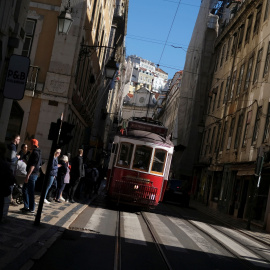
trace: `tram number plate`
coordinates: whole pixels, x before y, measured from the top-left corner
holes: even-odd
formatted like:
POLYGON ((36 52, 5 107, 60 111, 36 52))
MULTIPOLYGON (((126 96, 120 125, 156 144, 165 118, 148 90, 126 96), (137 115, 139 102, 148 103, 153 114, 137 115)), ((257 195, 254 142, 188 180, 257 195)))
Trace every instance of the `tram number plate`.
POLYGON ((182 195, 183 193, 184 192, 176 191, 173 193, 182 195))

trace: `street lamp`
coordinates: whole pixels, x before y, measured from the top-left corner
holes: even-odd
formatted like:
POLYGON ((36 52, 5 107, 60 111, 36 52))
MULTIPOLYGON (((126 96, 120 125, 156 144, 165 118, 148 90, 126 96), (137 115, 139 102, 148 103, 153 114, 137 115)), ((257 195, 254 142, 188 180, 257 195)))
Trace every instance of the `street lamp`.
POLYGON ((71 16, 70 0, 68 2, 68 4, 66 8, 65 6, 65 10, 61 12, 59 16, 58 17, 58 32, 64 34, 68 34, 68 32, 70 28, 73 21, 72 17, 71 16))
POLYGON ((116 64, 115 60, 114 60, 111 58, 107 63, 105 66, 105 75, 107 79, 113 79, 114 76, 118 68, 116 64))

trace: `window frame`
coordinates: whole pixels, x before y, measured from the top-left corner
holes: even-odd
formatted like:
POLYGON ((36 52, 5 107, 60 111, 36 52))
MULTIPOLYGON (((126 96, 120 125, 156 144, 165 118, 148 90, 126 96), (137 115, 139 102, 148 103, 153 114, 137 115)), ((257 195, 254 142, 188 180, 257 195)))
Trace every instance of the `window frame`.
POLYGON ((138 145, 136 145, 136 146, 133 153, 133 157, 132 164, 131 168, 134 170, 142 171, 144 172, 148 172, 151 164, 151 161, 153 152, 153 148, 149 146, 140 144, 138 145), (148 167, 147 169, 142 169, 134 167, 134 164, 136 152, 138 147, 143 147, 151 149, 151 153, 149 162, 148 167))
POLYGON ((260 71, 260 67, 262 59, 263 52, 263 48, 262 48, 258 51, 257 58, 257 59, 254 71, 253 78, 253 84, 255 84, 258 80, 260 71))
POLYGON ((166 149, 158 148, 154 148, 154 152, 152 162, 151 161, 150 173, 161 175, 165 174, 164 173, 164 172, 166 165, 168 155, 168 151, 164 150, 166 149), (156 154, 156 150, 160 150, 165 152, 165 156, 163 164, 162 172, 153 171, 152 169, 153 167, 155 155, 156 154))
POLYGON ((264 68, 263 77, 264 78, 269 71, 270 57, 270 41, 269 41, 266 55, 264 68))
POLYGON ((134 144, 130 142, 121 142, 120 144, 118 153, 116 162, 116 166, 128 168, 130 168, 132 162, 134 149, 134 144), (122 148, 122 144, 123 146, 124 144, 128 144, 131 145, 131 151, 128 156, 129 158, 129 165, 121 164, 117 163, 120 161, 120 156, 122 148), (131 156, 130 154, 131 152, 131 156))
POLYGON ((254 53, 249 59, 247 69, 245 78, 244 91, 245 92, 249 90, 251 79, 252 71, 254 59, 254 53))

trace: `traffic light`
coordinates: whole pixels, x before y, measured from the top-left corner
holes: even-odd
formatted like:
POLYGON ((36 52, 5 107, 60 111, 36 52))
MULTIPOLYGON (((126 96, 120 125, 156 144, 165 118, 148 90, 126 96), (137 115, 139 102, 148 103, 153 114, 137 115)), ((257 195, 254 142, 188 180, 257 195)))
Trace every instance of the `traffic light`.
POLYGON ((61 131, 60 136, 58 142, 58 146, 61 147, 69 143, 73 137, 71 133, 72 133, 72 129, 76 126, 67 122, 62 122, 61 131))
POLYGON ((59 119, 58 118, 57 123, 51 122, 50 128, 48 136, 48 140, 54 140, 56 141, 58 139, 59 131, 61 123, 61 120, 59 119))

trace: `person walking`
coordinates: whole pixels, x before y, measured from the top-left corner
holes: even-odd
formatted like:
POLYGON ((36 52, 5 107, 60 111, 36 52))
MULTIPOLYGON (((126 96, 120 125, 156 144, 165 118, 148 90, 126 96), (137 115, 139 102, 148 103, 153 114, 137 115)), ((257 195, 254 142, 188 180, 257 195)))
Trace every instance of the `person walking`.
POLYGON ((61 202, 61 195, 65 187, 66 183, 67 182, 68 182, 70 177, 69 173, 68 162, 68 157, 65 155, 63 155, 59 162, 59 163, 61 166, 58 170, 57 178, 57 182, 56 197, 55 201, 59 203, 61 202))
POLYGON ((35 184, 38 177, 39 171, 41 164, 41 151, 38 144, 38 140, 34 139, 31 139, 31 147, 32 151, 27 164, 27 168, 26 169, 27 173, 23 187, 24 208, 21 209, 23 213, 29 213, 33 214, 35 210, 35 199, 34 195, 35 189, 35 184))
MULTIPOLYGON (((12 171, 14 176, 15 176, 16 166, 17 168, 17 162, 20 158, 20 155, 17 154, 17 149, 18 145, 20 142, 20 135, 16 134, 17 135, 13 135, 10 144, 7 145, 6 158, 7 161, 12 171)), ((13 200, 12 196, 13 188, 13 184, 11 187, 11 199, 10 204, 16 206, 17 206, 16 202, 13 200)))
POLYGON ((0 164, 1 180, 0 199, 0 222, 2 222, 3 214, 4 203, 5 197, 9 196, 11 193, 11 189, 10 187, 14 184, 16 180, 15 179, 14 174, 11 169, 5 157, 6 153, 6 146, 4 143, 0 143, 0 164))
POLYGON ((79 149, 78 152, 77 156, 74 158, 73 159, 71 164, 70 179, 70 186, 67 202, 69 199, 69 202, 74 203, 74 195, 79 183, 81 178, 85 176, 84 166, 83 161, 83 149, 79 149))
POLYGON ((49 202, 50 198, 51 190, 50 193, 49 191, 52 186, 55 181, 55 184, 57 189, 57 184, 56 179, 58 171, 58 168, 62 165, 58 164, 58 157, 59 157, 61 153, 61 149, 57 149, 54 154, 54 157, 52 162, 52 166, 50 171, 49 178, 46 189, 45 193, 44 202, 47 204, 51 203, 49 202), (48 193, 48 191, 49 192, 49 196, 48 193))

